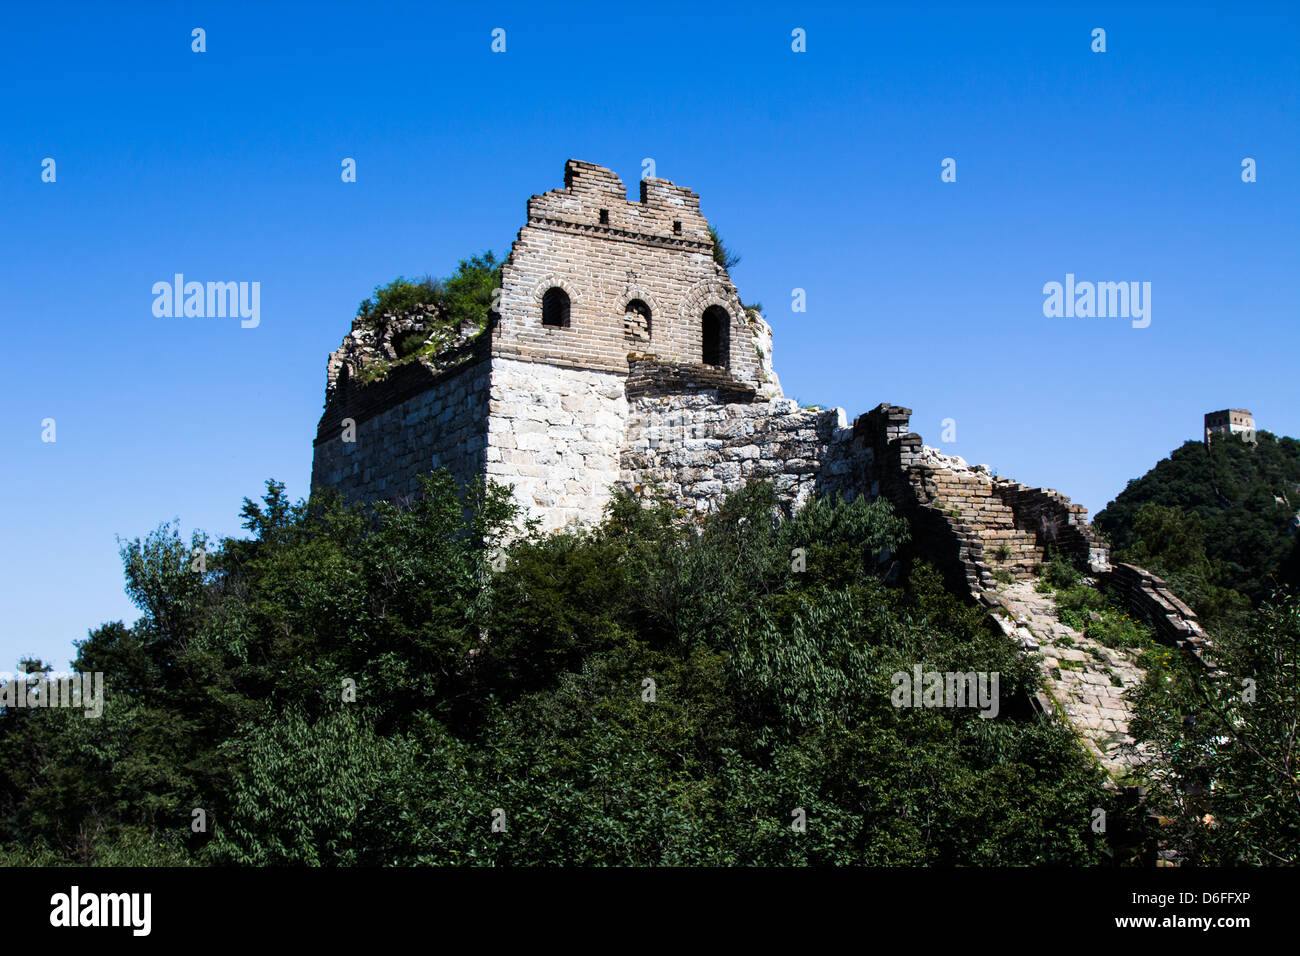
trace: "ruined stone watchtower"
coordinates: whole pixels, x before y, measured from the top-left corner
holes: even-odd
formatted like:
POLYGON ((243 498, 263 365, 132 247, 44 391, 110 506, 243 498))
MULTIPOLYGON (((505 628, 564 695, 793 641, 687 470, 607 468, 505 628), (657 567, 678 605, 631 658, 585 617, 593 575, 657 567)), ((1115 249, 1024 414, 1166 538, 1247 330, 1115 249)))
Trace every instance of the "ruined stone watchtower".
MULTIPOLYGON (((756 313, 747 313, 726 271, 713 260, 713 239, 694 192, 662 179, 641 180, 639 201, 629 201, 622 181, 611 170, 572 159, 565 166, 564 188, 530 198, 526 218, 503 268, 499 308, 488 329, 431 362, 399 364, 383 380, 360 383, 349 340, 331 358, 327 405, 316 438, 312 484, 336 486, 355 499, 396 498, 416 492, 418 474, 442 466, 463 480, 477 473, 514 486, 518 503, 549 527, 598 519, 613 487, 621 482, 630 414, 627 378, 639 361, 674 370, 677 380, 763 400, 780 398, 780 387, 770 364, 770 329, 756 313), (355 423, 355 442, 344 441, 344 421, 355 423)), ((371 333, 354 327, 352 339, 371 333)))
POLYGON ((1241 435, 1244 441, 1253 443, 1255 439, 1255 421, 1252 413, 1246 409, 1226 409, 1204 414, 1204 442, 1208 447, 1216 434, 1233 435, 1241 435))
POLYGON ((418 476, 443 466, 462 482, 478 476, 511 486, 518 505, 547 529, 598 521, 615 490, 652 486, 683 510, 703 514, 751 479, 769 480, 783 509, 793 512, 816 493, 888 498, 910 520, 914 548, 928 555, 956 586, 974 591, 991 586, 998 572, 1026 577, 1049 545, 1089 566, 1107 567, 1106 547, 1092 533, 1082 508, 1054 491, 1028 488, 924 447, 909 426, 910 410, 883 403, 850 424, 842 409, 803 408, 783 396, 771 363, 771 332, 757 312, 745 309, 725 269, 714 261, 712 236, 695 193, 661 179, 642 180, 639 201, 629 201, 619 177, 601 166, 569 160, 563 188, 534 196, 502 272, 498 310, 487 320, 404 360, 395 344, 402 336, 431 334, 420 315, 359 320, 330 359, 326 406, 316 437, 311 485, 335 487, 353 500, 401 499, 419 492, 418 476))
MULTIPOLYGON (((714 261, 713 237, 694 193, 660 178, 641 181, 639 201, 628 201, 622 182, 608 169, 571 159, 565 166, 564 188, 534 196, 502 272, 496 311, 451 320, 436 301, 374 316, 367 308, 329 360, 325 407, 314 443, 312 486, 336 488, 353 501, 402 500, 420 492, 419 475, 444 467, 461 482, 483 477, 512 487, 517 504, 546 528, 598 522, 615 490, 652 487, 683 512, 707 513, 752 478, 770 481, 781 509, 791 514, 816 494, 887 500, 909 525, 909 541, 899 553, 877 556, 887 581, 900 560, 919 557, 934 563, 952 588, 1001 611, 990 619, 1029 650, 1040 647, 1021 619, 1035 594, 1025 583, 1049 556, 1059 554, 1111 583, 1133 611, 1152 620, 1163 639, 1200 655, 1208 645, 1193 613, 1154 575, 1126 564, 1110 566, 1108 548, 1087 522, 1085 509, 1053 490, 1029 487, 923 445, 906 408, 882 402, 849 425, 843 409, 802 408, 783 396, 771 363, 771 331, 761 317, 744 307, 725 269, 714 261)), ((1098 753, 1114 761, 1123 713, 1102 707, 1094 680, 1111 687, 1100 671, 1084 675, 1043 665, 1067 714, 1098 753)), ((1248 412, 1232 410, 1206 415, 1206 436, 1254 427, 1248 412)), ((1084 652, 1061 644, 1066 659, 1084 652)))

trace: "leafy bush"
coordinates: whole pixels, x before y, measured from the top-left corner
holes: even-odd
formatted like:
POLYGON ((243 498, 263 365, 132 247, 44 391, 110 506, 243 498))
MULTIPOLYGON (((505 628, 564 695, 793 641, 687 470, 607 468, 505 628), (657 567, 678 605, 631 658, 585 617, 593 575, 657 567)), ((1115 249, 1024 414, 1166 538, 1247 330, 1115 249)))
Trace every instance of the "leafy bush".
POLYGON ((1043 573, 1043 579, 1050 587, 1058 589, 1068 589, 1077 585, 1082 576, 1076 568, 1066 560, 1053 555, 1043 573))
POLYGON ((421 306, 433 307, 437 315, 438 324, 456 328, 466 323, 484 327, 493 301, 493 291, 500 287, 502 264, 490 250, 460 261, 456 270, 448 279, 435 279, 429 276, 413 282, 400 276, 387 285, 377 287, 372 295, 361 303, 358 309, 358 318, 371 319, 391 314, 400 315, 409 313, 421 306))
POLYGON ((501 286, 501 272, 503 265, 490 250, 459 262, 457 270, 452 275, 441 283, 441 297, 440 304, 447 315, 449 322, 457 326, 468 323, 483 326, 493 302, 493 292, 501 286))
POLYGON ((412 281, 400 276, 386 285, 377 287, 372 295, 361 302, 358 308, 358 317, 366 318, 388 314, 402 314, 410 312, 419 305, 440 305, 442 300, 441 284, 428 275, 421 279, 412 281))
POLYGON ((1055 591, 1058 620, 1089 638, 1111 648, 1146 647, 1153 639, 1153 632, 1149 625, 1134 620, 1104 593, 1089 585, 1077 583, 1055 591))
POLYGON ((1153 641, 1153 632, 1149 626, 1134 620, 1125 613, 1113 608, 1108 608, 1098 613, 1096 618, 1089 620, 1084 630, 1085 636, 1111 648, 1139 648, 1147 646, 1153 641))
POLYGON ((355 372, 358 381, 364 383, 384 378, 395 365, 413 360, 418 357, 432 357, 459 343, 467 331, 486 328, 501 281, 502 264, 490 250, 481 255, 461 260, 455 273, 449 278, 437 280, 428 277, 415 283, 400 277, 386 286, 377 287, 374 294, 360 305, 357 318, 382 328, 391 316, 403 317, 418 313, 421 328, 399 331, 391 342, 396 358, 372 359, 355 372))
POLYGON ((406 358, 421 350, 429 338, 429 333, 424 331, 411 330, 402 333, 394 338, 393 347, 399 359, 406 358))

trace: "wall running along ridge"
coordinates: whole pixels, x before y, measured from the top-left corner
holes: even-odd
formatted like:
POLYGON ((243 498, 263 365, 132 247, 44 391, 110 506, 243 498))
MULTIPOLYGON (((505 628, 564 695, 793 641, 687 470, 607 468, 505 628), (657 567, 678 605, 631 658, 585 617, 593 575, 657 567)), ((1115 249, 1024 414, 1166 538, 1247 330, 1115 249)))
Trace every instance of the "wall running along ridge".
POLYGON ((352 501, 398 500, 418 492, 418 475, 445 466, 461 484, 479 475, 510 486, 523 511, 549 529, 599 522, 614 490, 656 491, 690 514, 713 512, 727 495, 754 479, 770 480, 786 515, 817 494, 888 499, 911 524, 910 552, 934 562, 954 589, 993 608, 998 581, 1026 581, 1052 549, 1109 584, 1133 609, 1154 621, 1161 638, 1200 655, 1208 646, 1193 613, 1154 574, 1126 565, 1110 566, 1107 546, 1086 521, 1086 510, 1053 490, 1031 488, 925 446, 910 426, 910 409, 884 403, 849 423, 843 409, 802 408, 784 396, 771 362, 771 330, 759 315, 746 312, 726 270, 713 261, 710 231, 695 193, 661 179, 642 180, 639 201, 628 201, 622 181, 608 169, 571 159, 565 166, 565 187, 530 198, 526 218, 503 268, 500 307, 483 329, 462 328, 456 344, 437 354, 395 363, 378 379, 396 331, 426 328, 427 309, 411 316, 384 316, 374 328, 361 318, 328 363, 327 405, 318 427, 311 485, 338 488, 352 501), (714 306, 726 315, 720 364, 706 364, 704 312, 714 306), (553 288, 568 298, 567 326, 543 325, 543 298, 553 288), (342 442, 343 419, 356 422, 356 442, 342 442))

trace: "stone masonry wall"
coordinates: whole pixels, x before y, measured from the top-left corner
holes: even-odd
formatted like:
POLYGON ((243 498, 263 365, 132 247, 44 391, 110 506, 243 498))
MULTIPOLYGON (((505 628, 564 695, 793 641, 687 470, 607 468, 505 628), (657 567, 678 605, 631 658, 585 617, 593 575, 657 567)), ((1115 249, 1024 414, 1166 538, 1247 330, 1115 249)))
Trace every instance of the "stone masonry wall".
POLYGON ((993 482, 993 491, 1013 511, 1017 528, 1034 533, 1040 547, 1053 546, 1062 554, 1089 568, 1101 569, 1109 564, 1108 547, 1086 521, 1086 509, 1081 505, 1071 503, 1069 498, 1055 491, 1028 487, 1007 479, 1000 478, 993 482))
POLYGON ((1129 607, 1151 622, 1162 642, 1189 652, 1193 657, 1208 668, 1212 669, 1212 646, 1201 627, 1196 614, 1170 591, 1165 581, 1151 572, 1132 565, 1121 563, 1108 569, 1103 579, 1114 588, 1129 607))
POLYGON ((436 374, 416 362, 399 368, 386 380, 365 385, 351 385, 332 399, 321 420, 314 448, 311 487, 336 487, 351 501, 398 500, 419 493, 418 475, 444 466, 462 484, 484 473, 488 433, 488 394, 490 366, 485 349, 448 373, 436 374), (355 421, 355 442, 343 442, 344 419, 355 421))
POLYGON ((756 400, 753 390, 708 366, 672 366, 646 361, 633 361, 627 388, 630 404, 625 448, 621 457, 620 485, 628 490, 653 484, 680 507, 699 514, 715 510, 725 496, 753 479, 770 480, 787 514, 800 507, 818 490, 819 475, 843 466, 840 460, 849 435, 842 410, 800 409, 792 399, 756 400))
POLYGON ((540 518, 545 530, 598 521, 619 477, 619 459, 628 420, 628 404, 624 389, 625 374, 514 360, 497 356, 492 363, 485 471, 488 478, 514 486, 514 497, 528 516, 540 518))

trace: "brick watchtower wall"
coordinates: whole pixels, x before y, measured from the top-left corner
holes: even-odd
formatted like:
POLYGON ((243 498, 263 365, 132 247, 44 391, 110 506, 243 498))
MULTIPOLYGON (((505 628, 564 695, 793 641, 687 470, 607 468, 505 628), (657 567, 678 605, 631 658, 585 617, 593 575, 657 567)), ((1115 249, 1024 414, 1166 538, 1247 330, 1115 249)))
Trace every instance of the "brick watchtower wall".
POLYGON ((608 169, 571 159, 565 166, 565 187, 530 198, 526 219, 503 270, 500 319, 492 335, 492 364, 486 462, 487 477, 514 485, 517 501, 546 527, 597 521, 623 471, 621 459, 630 420, 626 384, 631 353, 652 355, 664 363, 699 366, 708 353, 728 378, 751 390, 768 385, 756 345, 761 327, 748 318, 727 273, 712 260, 712 239, 696 193, 661 179, 642 180, 639 201, 628 201, 622 180, 608 169), (558 325, 544 322, 548 292, 567 304, 567 312, 551 312, 558 325), (707 353, 705 340, 712 329, 718 351, 707 353), (709 327, 706 312, 726 319, 709 327))
POLYGON ((527 223, 520 231, 504 267, 499 324, 493 338, 493 355, 560 366, 628 373, 628 352, 653 354, 670 363, 701 363, 704 312, 714 305, 728 315, 726 366, 734 378, 756 387, 762 383, 753 330, 727 272, 714 262, 708 222, 700 212, 698 194, 658 178, 640 182, 640 201, 628 201, 622 181, 612 170, 571 159, 565 166, 565 187, 532 197, 527 204, 527 223), (548 289, 557 287, 566 292, 571 306, 567 328, 543 326, 542 303, 548 289), (634 301, 643 302, 650 312, 648 336, 628 326, 627 306, 634 301))
POLYGON ((1253 443, 1255 439, 1255 420, 1249 409, 1225 409, 1204 414, 1204 440, 1206 445, 1211 445, 1214 435, 1241 435, 1246 441, 1253 443))

